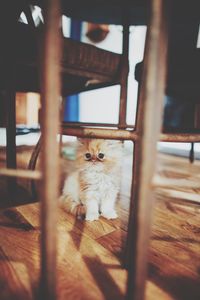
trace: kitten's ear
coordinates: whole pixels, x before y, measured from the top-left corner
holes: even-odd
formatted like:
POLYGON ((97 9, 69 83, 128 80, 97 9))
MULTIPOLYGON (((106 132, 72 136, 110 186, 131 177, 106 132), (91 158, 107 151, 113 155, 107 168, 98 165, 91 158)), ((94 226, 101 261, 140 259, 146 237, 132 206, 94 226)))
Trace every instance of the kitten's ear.
POLYGON ((77 142, 81 145, 85 144, 84 143, 84 139, 82 138, 77 138, 77 142))
POLYGON ((85 138, 77 138, 77 141, 79 146, 83 146, 87 144, 87 139, 85 138))

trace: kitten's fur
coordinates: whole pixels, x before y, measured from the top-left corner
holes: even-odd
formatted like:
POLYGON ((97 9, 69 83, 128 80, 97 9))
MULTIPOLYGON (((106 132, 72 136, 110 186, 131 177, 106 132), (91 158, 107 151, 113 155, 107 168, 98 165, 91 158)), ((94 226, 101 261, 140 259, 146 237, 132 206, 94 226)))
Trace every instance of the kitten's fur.
POLYGON ((79 142, 76 161, 77 167, 76 171, 69 175, 65 181, 64 185, 62 198, 64 198, 68 204, 72 213, 77 214, 83 214, 85 207, 85 219, 89 221, 98 220, 100 214, 107 219, 112 219, 117 218, 117 214, 115 210, 115 205, 116 199, 119 189, 119 182, 122 147, 120 142, 95 139, 81 139, 79 142), (92 157, 87 158, 85 154, 92 157), (102 159, 102 153, 104 156, 102 159))

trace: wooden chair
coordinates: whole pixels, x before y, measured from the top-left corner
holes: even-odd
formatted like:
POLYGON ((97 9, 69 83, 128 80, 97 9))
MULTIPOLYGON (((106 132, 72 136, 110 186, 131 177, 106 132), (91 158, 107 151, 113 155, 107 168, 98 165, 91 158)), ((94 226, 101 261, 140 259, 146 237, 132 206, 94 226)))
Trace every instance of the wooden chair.
MULTIPOLYGON (((62 133, 82 137, 128 140, 134 142, 134 155, 131 200, 127 243, 128 255, 127 259, 128 275, 126 299, 144 299, 145 281, 147 270, 147 254, 150 232, 151 214, 153 209, 152 194, 152 181, 156 158, 156 143, 159 139, 163 141, 200 141, 200 135, 176 134, 163 134, 159 135, 161 126, 162 106, 165 84, 167 49, 168 34, 167 25, 168 1, 152 0, 148 11, 145 1, 140 1, 145 8, 144 21, 148 20, 148 27, 145 51, 141 92, 139 96, 136 123, 133 129, 126 123, 128 59, 128 28, 130 23, 125 17, 123 41, 123 55, 118 55, 95 49, 92 47, 70 41, 66 49, 67 56, 71 48, 76 49, 86 55, 92 51, 98 59, 104 55, 111 55, 113 63, 113 72, 108 79, 107 72, 97 78, 101 84, 121 84, 119 124, 113 124, 116 128, 108 128, 108 124, 103 125, 107 128, 95 128, 103 124, 62 124, 62 133)), ((56 204, 55 200, 58 196, 59 174, 58 161, 59 148, 55 141, 57 134, 60 130, 59 117, 59 98, 61 91, 59 76, 61 58, 62 40, 60 36, 59 23, 60 14, 59 1, 49 0, 44 8, 45 13, 45 21, 44 26, 45 34, 42 42, 43 54, 41 64, 41 90, 43 105, 42 131, 43 141, 42 173, 35 171, 14 170, 14 169, 1 170, 1 174, 14 177, 21 176, 36 180, 42 179, 42 190, 41 194, 42 204, 41 210, 42 232, 42 249, 41 282, 43 299, 56 299, 55 257, 56 253, 56 204)), ((8 128, 12 137, 8 139, 9 144, 8 159, 8 167, 16 168, 13 151, 15 146, 13 142, 14 130, 14 89, 9 86, 8 90, 10 94, 8 105, 10 109, 10 120, 8 128)), ((78 68, 80 61, 71 66, 71 59, 64 61, 62 76, 67 75, 86 78, 95 78, 95 74, 91 75, 92 71, 84 68, 85 75, 78 68)), ((63 7, 73 16, 82 11, 76 11, 73 6, 67 6, 63 7)), ((88 1, 80 2, 82 9, 93 2, 88 1)), ((37 1, 43 7, 43 1, 37 1)), ((141 4, 135 0, 136 6, 141 4)))
MULTIPOLYGON (((40 84, 41 84, 39 68, 41 64, 40 57, 42 56, 41 51, 42 37, 41 28, 36 28, 34 24, 29 6, 23 5, 19 11, 17 16, 12 16, 9 32, 12 32, 9 37, 3 35, 6 46, 1 52, 3 59, 1 63, 0 82, 0 90, 3 91, 4 99, 7 109, 7 150, 6 154, 7 158, 7 166, 10 170, 1 170, 1 174, 5 173, 9 176, 8 181, 8 190, 18 192, 13 194, 19 195, 19 200, 17 196, 14 202, 10 203, 8 201, 9 196, 4 195, 5 201, 1 202, 1 207, 6 207, 33 201, 32 197, 25 192, 21 187, 16 184, 16 179, 11 177, 16 171, 16 156, 15 133, 16 129, 15 114, 15 94, 17 91, 24 92, 41 92, 40 84), (16 22, 22 9, 25 11, 29 23, 28 25, 16 22), (5 50, 9 47, 9 51, 5 50)), ((62 76, 62 96, 66 96, 77 92, 85 91, 97 88, 109 86, 120 83, 121 75, 122 56, 111 52, 99 49, 93 46, 78 42, 66 38, 62 39, 63 53, 61 70, 62 76), (85 67, 87 64, 87 70, 85 67)), ((39 140, 38 145, 32 155, 29 166, 30 171, 34 169, 41 144, 39 140)), ((22 170, 18 170, 18 175, 24 177, 26 173, 22 170)), ((41 176, 35 172, 38 175, 33 175, 33 180, 41 176)), ((10 7, 6 8, 10 13, 10 7)))

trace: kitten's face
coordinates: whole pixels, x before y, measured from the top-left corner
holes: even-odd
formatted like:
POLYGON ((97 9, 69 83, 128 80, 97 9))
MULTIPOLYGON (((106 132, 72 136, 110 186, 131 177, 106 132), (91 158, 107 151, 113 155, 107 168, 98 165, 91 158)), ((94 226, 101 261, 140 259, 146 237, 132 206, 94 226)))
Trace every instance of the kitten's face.
POLYGON ((81 139, 78 151, 77 159, 78 159, 79 166, 83 168, 92 168, 100 171, 102 170, 109 171, 109 169, 114 167, 119 164, 120 164, 121 160, 121 144, 120 142, 112 141, 97 139, 81 139))

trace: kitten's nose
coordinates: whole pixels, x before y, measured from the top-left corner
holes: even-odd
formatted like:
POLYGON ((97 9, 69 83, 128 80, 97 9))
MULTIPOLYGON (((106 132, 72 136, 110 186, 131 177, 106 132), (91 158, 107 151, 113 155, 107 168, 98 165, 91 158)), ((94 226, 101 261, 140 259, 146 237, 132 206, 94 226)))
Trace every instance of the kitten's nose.
POLYGON ((94 162, 96 161, 96 156, 94 154, 91 158, 91 161, 94 162))

